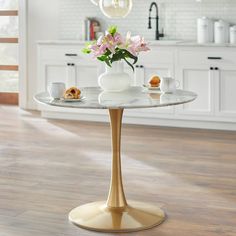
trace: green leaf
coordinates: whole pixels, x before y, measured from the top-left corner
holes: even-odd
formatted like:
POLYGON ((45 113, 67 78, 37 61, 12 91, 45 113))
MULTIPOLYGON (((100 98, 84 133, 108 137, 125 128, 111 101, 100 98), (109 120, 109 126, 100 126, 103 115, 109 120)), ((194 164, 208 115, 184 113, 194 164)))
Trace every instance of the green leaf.
POLYGON ((132 68, 132 69, 134 73, 134 67, 125 57, 124 59, 128 65, 132 68))
POLYGON ((110 26, 108 29, 108 31, 113 37, 117 31, 117 26, 110 26))
POLYGON ((107 58, 107 56, 103 55, 97 58, 97 59, 104 62, 107 58))
POLYGON ((126 57, 130 58, 134 60, 133 64, 136 64, 138 60, 138 57, 133 55, 133 54, 128 51, 129 50, 124 49, 126 56, 126 57))
POLYGON ((82 51, 82 52, 86 54, 90 54, 91 52, 91 50, 87 48, 83 48, 82 51))
POLYGON ((117 61, 118 61, 124 58, 124 56, 122 52, 123 51, 118 51, 114 54, 113 55, 111 59, 111 63, 117 61))
POLYGON ((105 61, 106 64, 110 67, 111 67, 111 64, 109 59, 108 57, 105 61))
POLYGON ((110 50, 108 48, 106 52, 104 55, 109 56, 112 54, 110 50))

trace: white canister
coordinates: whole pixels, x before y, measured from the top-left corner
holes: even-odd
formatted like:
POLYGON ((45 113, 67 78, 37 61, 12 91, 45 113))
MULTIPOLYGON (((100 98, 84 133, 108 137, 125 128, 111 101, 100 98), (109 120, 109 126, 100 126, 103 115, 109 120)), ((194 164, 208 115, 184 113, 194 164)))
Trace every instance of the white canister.
POLYGON ((230 43, 232 44, 236 44, 236 25, 235 25, 231 27, 230 28, 230 43))
POLYGON ((228 43, 229 41, 229 23, 222 20, 218 20, 220 21, 216 21, 214 26, 215 42, 215 43, 220 44, 228 43))
POLYGON ((213 20, 210 19, 206 17, 202 17, 197 20, 197 27, 198 43, 202 44, 206 43, 210 43, 213 42, 214 38, 214 33, 213 20))

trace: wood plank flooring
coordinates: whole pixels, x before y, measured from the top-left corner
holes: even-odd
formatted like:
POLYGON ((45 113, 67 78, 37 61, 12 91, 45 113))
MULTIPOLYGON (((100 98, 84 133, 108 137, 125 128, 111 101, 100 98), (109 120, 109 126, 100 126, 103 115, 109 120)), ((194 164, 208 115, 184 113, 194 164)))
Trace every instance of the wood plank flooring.
MULTIPOLYGON (((110 133, 108 124, 70 121, 48 120, 42 119, 37 112, 20 111, 15 107, 0 106, 0 236, 80 236, 113 235, 111 234, 100 234, 80 229, 69 223, 67 217, 68 212, 77 205, 105 199, 108 191, 110 174, 110 133)), ((236 132, 214 131, 187 129, 134 126, 125 125, 123 129, 123 141, 122 157, 124 185, 127 198, 152 203, 162 207, 168 213, 168 219, 164 224, 151 230, 129 234, 115 234, 119 235, 152 236, 236 236, 236 132)))

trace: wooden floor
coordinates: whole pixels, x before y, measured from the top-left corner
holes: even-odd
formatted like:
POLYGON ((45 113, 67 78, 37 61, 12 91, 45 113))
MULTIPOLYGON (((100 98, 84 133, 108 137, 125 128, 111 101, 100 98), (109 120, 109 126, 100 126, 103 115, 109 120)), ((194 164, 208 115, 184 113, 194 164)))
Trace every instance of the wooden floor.
MULTIPOLYGON (((69 223, 67 217, 68 212, 77 205, 105 199, 108 191, 110 172, 110 133, 108 124, 65 121, 47 120, 40 118, 38 113, 20 111, 15 107, 0 106, 0 236, 76 236, 113 235, 111 234, 99 234, 80 229, 69 223)), ((123 172, 125 189, 127 198, 152 203, 162 207, 168 213, 168 220, 162 225, 151 230, 135 233, 128 235, 148 236, 236 236, 236 132, 210 131, 187 129, 129 126, 125 125, 123 129, 123 172)))

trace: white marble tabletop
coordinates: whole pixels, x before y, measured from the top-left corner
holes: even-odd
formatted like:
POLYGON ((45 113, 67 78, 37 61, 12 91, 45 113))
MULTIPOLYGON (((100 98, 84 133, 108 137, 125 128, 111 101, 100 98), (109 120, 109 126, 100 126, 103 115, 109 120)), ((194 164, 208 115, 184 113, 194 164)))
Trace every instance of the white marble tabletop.
POLYGON ((38 94, 34 97, 37 102, 43 104, 54 106, 74 108, 102 109, 127 109, 160 107, 176 105, 187 103, 192 101, 196 99, 197 95, 191 91, 178 90, 174 93, 168 94, 163 94, 159 91, 154 91, 150 90, 140 87, 132 87, 128 90, 121 92, 103 92, 100 88, 96 87, 87 87, 82 89, 82 95, 86 98, 80 101, 71 102, 60 100, 55 100, 51 98, 47 92, 43 92, 38 94))

